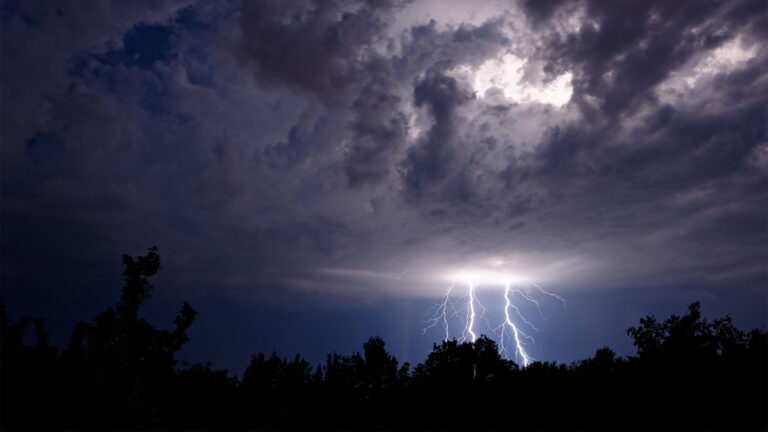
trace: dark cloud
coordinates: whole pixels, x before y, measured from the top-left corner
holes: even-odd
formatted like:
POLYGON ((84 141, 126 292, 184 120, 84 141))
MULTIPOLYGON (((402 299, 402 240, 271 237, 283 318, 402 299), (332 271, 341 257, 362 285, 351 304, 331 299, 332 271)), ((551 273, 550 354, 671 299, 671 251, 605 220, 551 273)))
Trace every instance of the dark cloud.
POLYGON ((432 20, 426 24, 414 26, 406 34, 401 53, 393 57, 396 69, 401 79, 409 79, 431 68, 435 64, 446 62, 453 65, 466 64, 475 66, 503 50, 510 42, 502 30, 505 25, 505 20, 498 18, 486 22, 478 26, 463 24, 457 28, 440 29, 436 21, 432 20))
POLYGON ((356 117, 350 126, 354 133, 349 151, 345 156, 344 165, 345 172, 352 186, 378 182, 389 174, 393 155, 404 146, 408 131, 408 121, 400 106, 403 100, 393 91, 398 87, 393 81, 391 63, 383 59, 378 59, 368 64, 370 80, 361 90, 352 107, 356 117))
POLYGON ((228 205, 241 198, 245 191, 245 187, 238 175, 240 170, 238 166, 240 160, 235 147, 232 142, 223 137, 215 143, 213 151, 216 159, 216 164, 211 167, 205 174, 196 188, 196 192, 200 197, 203 200, 216 208, 221 208, 228 205))
MULTIPOLYGON (((551 127, 542 137, 535 158, 528 165, 512 164, 508 170, 516 175, 514 184, 534 179, 538 183, 563 192, 599 188, 606 199, 620 199, 609 191, 637 193, 646 198, 632 204, 638 207, 648 205, 647 199, 660 202, 700 186, 722 181, 732 176, 752 176, 758 174, 748 168, 749 160, 765 143, 765 127, 757 119, 765 115, 764 99, 765 83, 756 79, 766 57, 762 51, 742 68, 732 72, 721 72, 708 83, 695 111, 683 106, 676 108, 658 100, 657 86, 672 77, 673 71, 685 70, 691 61, 752 30, 765 14, 744 14, 745 3, 629 2, 615 3, 591 2, 585 8, 585 22, 571 35, 553 33, 546 37, 549 62, 546 70, 554 76, 568 70, 573 71, 573 102, 581 111, 581 120, 551 127), (638 191, 653 190, 653 195, 638 191)), ((558 4, 526 4, 531 19, 538 21, 552 19, 558 4)))
POLYGON ((409 152, 405 168, 404 179, 410 193, 418 196, 435 184, 448 176, 452 167, 452 161, 458 138, 458 129, 460 121, 456 113, 457 108, 471 99, 471 94, 458 83, 456 79, 447 75, 444 70, 450 64, 442 62, 434 65, 427 73, 424 79, 417 83, 414 89, 414 102, 417 107, 425 107, 431 115, 433 124, 422 141, 409 152))
POLYGON ((348 87, 357 83, 359 69, 358 58, 366 53, 362 51, 380 38, 398 5, 397 1, 373 1, 359 2, 354 9, 338 1, 297 2, 263 1, 244 3, 240 21, 242 39, 236 47, 239 56, 248 64, 253 65, 258 79, 267 83, 278 83, 314 94, 325 102, 336 103, 346 100, 348 87))
MULTIPOLYGON (((375 56, 364 64, 360 77, 366 77, 367 83, 361 90, 352 107, 356 117, 350 127, 354 133, 345 160, 345 171, 352 186, 379 182, 391 173, 390 166, 399 162, 392 158, 404 145, 407 138, 408 124, 403 105, 412 101, 417 108, 426 106, 434 122, 429 133, 431 137, 417 144, 420 150, 410 150, 406 166, 408 187, 413 191, 421 188, 421 183, 429 183, 443 177, 450 164, 451 141, 457 139, 451 129, 458 118, 454 118, 455 107, 469 99, 472 92, 446 73, 458 64, 476 64, 498 52, 508 41, 501 30, 504 21, 497 19, 478 26, 462 25, 454 29, 439 30, 435 21, 410 29, 403 41, 402 52, 390 58, 375 56)), ((463 182, 458 178, 454 183, 462 190, 463 182)))
MULTIPOLYGON (((700 2, 588 2, 584 13, 590 21, 584 22, 576 33, 566 35, 554 32, 549 37, 543 56, 549 61, 544 69, 555 76, 566 70, 573 70, 574 99, 585 115, 597 121, 613 122, 616 117, 656 100, 651 91, 674 70, 682 66, 698 52, 712 49, 731 39, 740 32, 754 28, 758 23, 765 20, 764 14, 755 9, 758 2, 723 3, 714 1, 700 2), (746 9, 755 12, 751 15, 744 13, 746 9)), ((541 5, 527 8, 535 20, 543 19, 541 5)), ((549 5, 542 10, 551 11, 555 6, 549 5)))
POLYGON ((557 9, 566 3, 561 0, 523 0, 521 3, 524 11, 535 27, 539 27, 540 23, 545 23, 550 19, 557 9))
POLYGON ((265 159, 273 169, 290 169, 294 167, 319 148, 317 137, 326 129, 327 121, 316 106, 311 106, 302 112, 297 121, 290 129, 288 133, 287 140, 270 145, 263 151, 265 159))

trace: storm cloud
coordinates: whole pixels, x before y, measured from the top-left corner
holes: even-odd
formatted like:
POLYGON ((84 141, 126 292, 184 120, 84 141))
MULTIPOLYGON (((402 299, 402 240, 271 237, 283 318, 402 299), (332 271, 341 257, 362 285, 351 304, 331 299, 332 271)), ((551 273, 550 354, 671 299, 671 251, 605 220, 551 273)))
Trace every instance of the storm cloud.
POLYGON ((469 12, 458 3, 381 1, 135 2, 2 2, 2 295, 21 308, 38 298, 49 306, 98 303, 112 294, 107 285, 122 253, 138 253, 155 244, 161 249, 167 296, 307 308, 371 305, 379 301, 432 297, 444 287, 443 274, 451 268, 482 266, 494 261, 562 293, 611 292, 619 298, 677 302, 687 289, 750 311, 755 320, 766 320, 749 306, 766 302, 768 181, 768 73, 768 18, 762 1, 581 1, 487 2, 469 12))

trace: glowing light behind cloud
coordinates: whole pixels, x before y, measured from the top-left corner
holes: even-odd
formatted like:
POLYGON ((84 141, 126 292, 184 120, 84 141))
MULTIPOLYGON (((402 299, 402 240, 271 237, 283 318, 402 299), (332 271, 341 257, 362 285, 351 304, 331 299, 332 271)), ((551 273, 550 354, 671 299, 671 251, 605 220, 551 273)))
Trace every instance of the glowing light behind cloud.
POLYGON ((454 280, 476 284, 480 286, 494 286, 521 282, 527 280, 524 274, 489 269, 475 268, 468 268, 466 269, 458 269, 452 272, 448 272, 444 277, 445 280, 454 280))
MULTIPOLYGON (((306 281, 297 286, 297 280, 285 281, 299 290, 324 291, 354 296, 366 296, 372 298, 404 296, 422 298, 433 298, 441 296, 449 284, 454 283, 465 288, 469 282, 475 284, 479 294, 501 290, 508 284, 516 285, 534 283, 565 293, 574 285, 584 286, 585 278, 594 271, 602 269, 602 263, 589 256, 563 251, 534 251, 526 252, 515 250, 476 254, 449 250, 457 247, 454 243, 438 244, 430 243, 431 253, 421 252, 388 257, 391 261, 377 257, 381 265, 370 265, 374 259, 364 255, 344 267, 336 267, 331 259, 326 266, 314 268, 311 273, 301 276, 306 281)), ((590 287, 598 289, 603 285, 591 283, 590 287)))
POLYGON ((552 81, 541 85, 535 85, 523 80, 523 69, 527 61, 512 54, 507 54, 499 58, 488 60, 480 65, 476 70, 472 70, 467 67, 461 68, 462 72, 468 73, 471 77, 472 84, 479 97, 484 97, 487 91, 493 88, 497 88, 502 91, 505 97, 518 102, 535 102, 548 104, 560 107, 569 101, 573 92, 571 84, 572 75, 569 71, 561 75, 552 81))

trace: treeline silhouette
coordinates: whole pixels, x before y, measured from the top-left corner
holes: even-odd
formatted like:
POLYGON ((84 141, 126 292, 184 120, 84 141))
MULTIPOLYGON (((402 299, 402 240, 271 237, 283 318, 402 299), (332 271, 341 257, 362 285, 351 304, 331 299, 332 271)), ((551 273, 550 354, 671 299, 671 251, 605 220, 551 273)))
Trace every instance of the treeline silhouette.
POLYGON ((252 429, 590 429, 746 429, 765 430, 768 426, 768 334, 765 330, 739 331, 728 316, 710 322, 702 318, 699 303, 692 303, 683 317, 674 315, 662 322, 648 316, 626 331, 637 347, 637 355, 621 359, 608 346, 598 350, 593 357, 569 365, 538 361, 524 368, 500 356, 495 342, 484 336, 472 344, 450 340, 435 346, 425 361, 412 369, 387 352, 382 338, 369 338, 361 352, 350 355, 328 354, 325 364, 314 367, 298 355, 292 359, 255 354, 240 380, 208 364, 178 365, 173 356, 185 342, 196 312, 184 302, 171 330, 158 330, 137 314, 153 288, 148 279, 158 271, 161 260, 154 247, 144 257, 123 256, 125 282, 119 302, 96 316, 93 323, 77 323, 69 346, 60 352, 49 344, 42 320, 25 318, 12 322, 2 308, 2 411, 0 415, 2 429, 213 429, 217 430, 252 429), (31 323, 37 336, 37 345, 24 345, 24 330, 31 323))

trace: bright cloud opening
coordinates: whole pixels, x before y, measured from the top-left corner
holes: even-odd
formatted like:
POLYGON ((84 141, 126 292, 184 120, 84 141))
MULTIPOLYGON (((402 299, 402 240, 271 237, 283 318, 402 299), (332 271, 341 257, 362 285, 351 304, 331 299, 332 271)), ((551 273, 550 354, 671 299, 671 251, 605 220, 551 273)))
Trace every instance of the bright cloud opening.
POLYGON ((664 102, 674 104, 681 97, 700 84, 720 73, 726 73, 744 66, 746 62, 757 55, 757 46, 745 47, 741 37, 737 37, 712 51, 702 58, 697 59, 694 67, 686 67, 671 74, 667 80, 658 87, 659 98, 664 102))
POLYGON ((571 86, 572 74, 568 71, 547 84, 535 85, 523 80, 524 68, 526 60, 511 54, 507 54, 499 58, 488 60, 482 64, 474 71, 468 68, 464 69, 471 77, 472 85, 479 97, 484 97, 489 89, 496 88, 502 91, 505 97, 520 102, 536 102, 549 104, 559 107, 567 103, 570 99, 573 91, 571 86))

